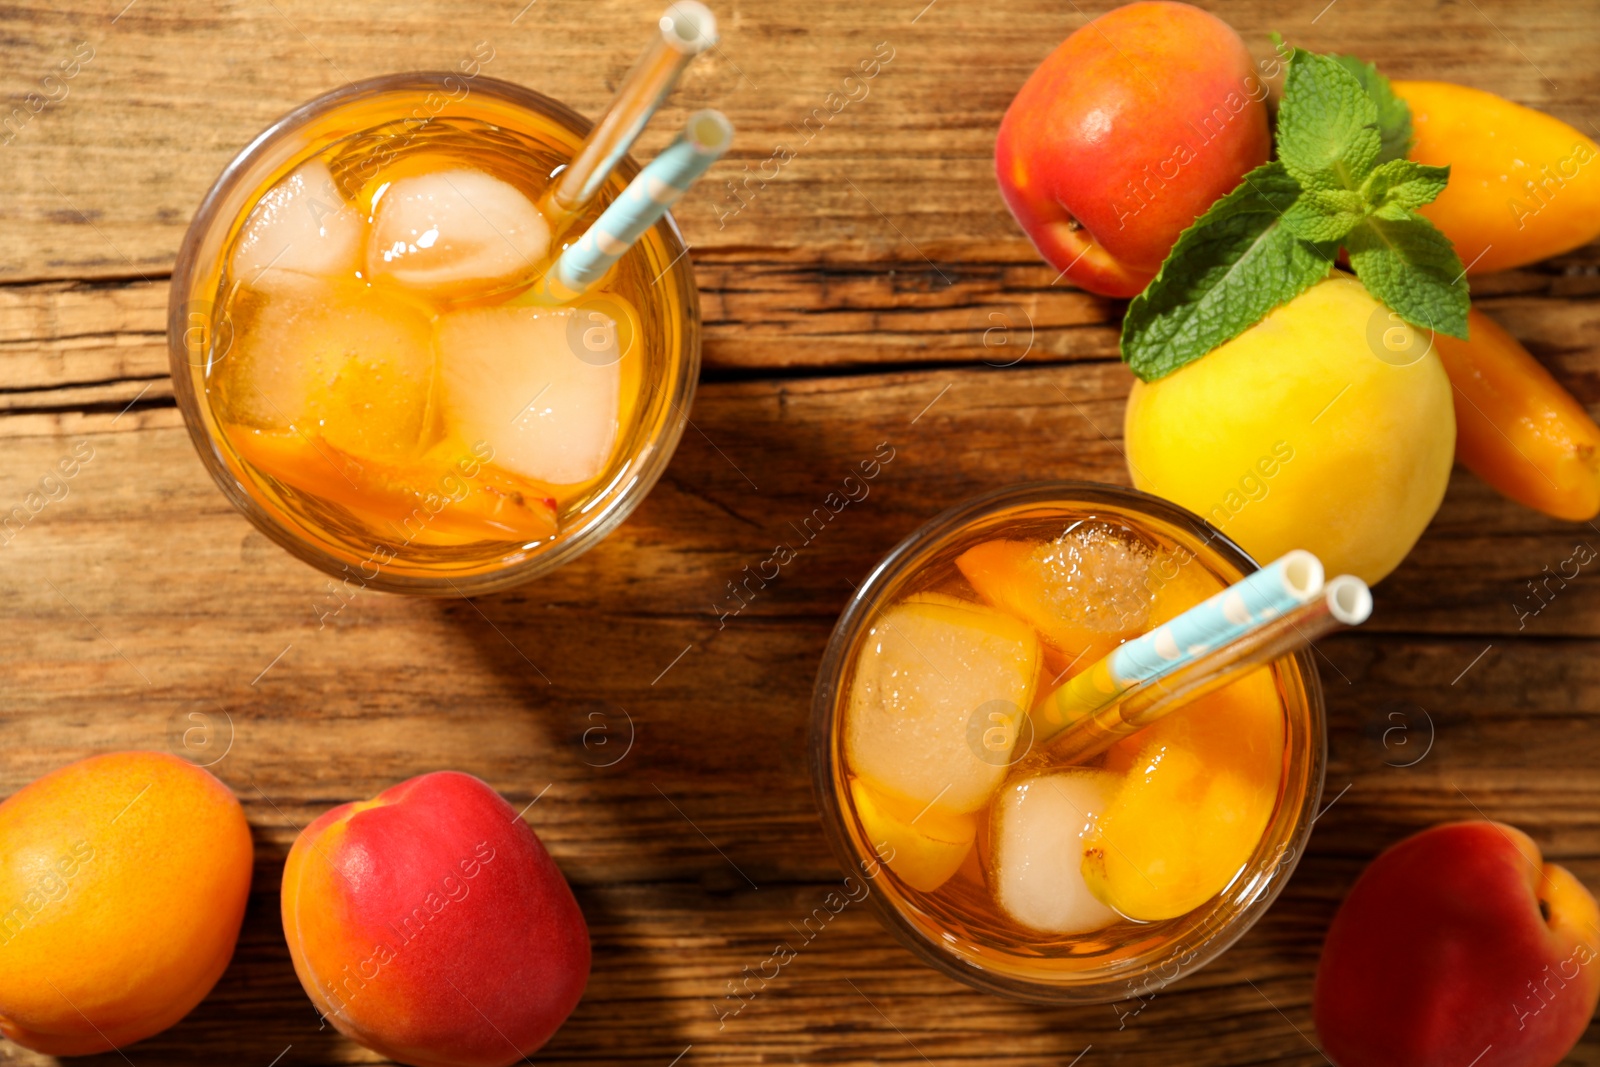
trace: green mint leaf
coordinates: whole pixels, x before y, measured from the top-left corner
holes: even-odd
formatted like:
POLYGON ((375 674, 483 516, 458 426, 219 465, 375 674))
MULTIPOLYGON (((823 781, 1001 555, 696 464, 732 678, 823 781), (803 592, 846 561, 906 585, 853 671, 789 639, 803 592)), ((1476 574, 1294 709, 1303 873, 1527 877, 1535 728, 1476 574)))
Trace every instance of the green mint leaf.
POLYGON ((1305 190, 1334 189, 1358 190, 1376 162, 1382 146, 1377 126, 1377 106, 1356 76, 1333 58, 1295 49, 1289 62, 1277 130, 1278 155, 1288 171, 1305 190))
POLYGON ((1304 240, 1315 242, 1336 242, 1364 220, 1369 213, 1366 200, 1360 192, 1348 190, 1311 190, 1303 193, 1284 213, 1282 222, 1294 235, 1304 240))
POLYGON ((1464 269, 1450 241, 1423 217, 1412 212, 1399 221, 1374 216, 1350 232, 1344 242, 1352 268, 1370 293, 1412 326, 1466 340, 1470 297, 1464 269))
POLYGON ((1400 159, 1382 163, 1368 176, 1361 191, 1363 197, 1375 210, 1390 207, 1413 211, 1434 200, 1446 187, 1450 172, 1449 166, 1435 167, 1400 159))
POLYGON ((1412 117, 1407 103, 1393 92, 1388 78, 1378 72, 1374 66, 1355 57, 1346 55, 1334 55, 1333 59, 1356 77, 1376 106, 1381 147, 1377 159, 1379 163, 1406 158, 1413 141, 1412 117))
POLYGON ((1123 358, 1138 377, 1148 382, 1166 375, 1233 338, 1330 273, 1338 245, 1316 245, 1299 239, 1280 221, 1302 192, 1299 185, 1280 162, 1260 165, 1182 233, 1151 284, 1129 304, 1120 338, 1123 358))

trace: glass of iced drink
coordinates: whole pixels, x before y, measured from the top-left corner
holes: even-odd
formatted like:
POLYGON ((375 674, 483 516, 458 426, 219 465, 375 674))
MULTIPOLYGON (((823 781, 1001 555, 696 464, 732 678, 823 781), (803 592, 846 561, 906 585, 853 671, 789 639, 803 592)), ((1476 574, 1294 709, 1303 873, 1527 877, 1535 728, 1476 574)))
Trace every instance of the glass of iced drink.
POLYGON ((1158 626, 1257 569, 1248 556, 1194 514, 1141 492, 1088 483, 1058 482, 1007 488, 947 511, 898 545, 853 596, 835 629, 819 673, 811 726, 813 772, 825 828, 843 865, 871 887, 870 898, 887 928, 925 962, 980 990, 1041 1002, 1114 1002, 1121 1015, 1136 1013, 1158 989, 1212 960, 1254 924, 1287 881, 1310 830, 1325 773, 1325 724, 1316 664, 1305 650, 1257 669, 1081 762, 1056 754, 1031 715, 1051 690, 1124 642, 1158 626))
POLYGON ((639 170, 624 158, 581 214, 554 221, 539 210, 541 198, 583 142, 591 123, 537 92, 485 77, 475 60, 455 74, 400 74, 363 81, 311 101, 266 130, 229 165, 205 199, 181 249, 173 280, 169 340, 176 396, 203 461, 225 493, 264 533, 305 561, 361 587, 440 595, 484 592, 517 584, 575 557, 619 524, 655 483, 680 437, 697 377, 700 344, 697 295, 681 238, 669 214, 650 228, 582 299, 560 307, 540 303, 531 287, 563 246, 582 234, 639 170))

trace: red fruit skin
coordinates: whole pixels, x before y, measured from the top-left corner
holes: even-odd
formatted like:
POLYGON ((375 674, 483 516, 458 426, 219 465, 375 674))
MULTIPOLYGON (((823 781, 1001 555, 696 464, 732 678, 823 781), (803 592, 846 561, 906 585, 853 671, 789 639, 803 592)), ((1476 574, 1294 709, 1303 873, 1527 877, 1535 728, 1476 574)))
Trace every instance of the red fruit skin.
POLYGON ((1082 289, 1108 296, 1133 296, 1148 284, 1183 229, 1269 156, 1270 138, 1265 88, 1240 37, 1221 19, 1185 3, 1145 2, 1120 7, 1074 31, 1030 76, 1003 117, 996 144, 996 176, 1008 208, 1043 256, 1082 289))
POLYGON ((591 960, 587 927, 569 886, 533 831, 495 791, 474 776, 438 771, 402 782, 369 801, 342 805, 323 814, 302 831, 286 861, 282 897, 284 928, 297 974, 316 1007, 342 1032, 383 1056, 418 1067, 500 1067, 521 1061, 545 1043, 577 1005, 587 982, 591 960))
POLYGON ((1594 898, 1564 869, 1541 863, 1537 846, 1516 828, 1487 821, 1444 824, 1407 838, 1378 856, 1356 882, 1329 929, 1316 979, 1312 1012, 1325 1054, 1340 1067, 1554 1067, 1584 1034, 1600 993, 1600 951, 1594 898), (1548 924, 1539 911, 1542 894, 1553 910, 1548 924))

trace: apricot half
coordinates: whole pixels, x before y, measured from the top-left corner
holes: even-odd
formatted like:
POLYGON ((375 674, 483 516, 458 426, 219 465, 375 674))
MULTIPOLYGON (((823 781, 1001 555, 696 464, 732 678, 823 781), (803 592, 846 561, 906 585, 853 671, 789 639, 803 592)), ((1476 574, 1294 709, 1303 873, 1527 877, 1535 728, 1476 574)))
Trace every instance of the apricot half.
POLYGON ((1193 910, 1224 889, 1249 861, 1276 806, 1285 745, 1283 710, 1269 670, 1263 668, 1166 716, 1115 746, 1107 755, 1106 769, 1125 774, 1123 784, 1084 839, 1083 874, 1092 894, 1121 914, 1140 920, 1169 919, 1193 910))

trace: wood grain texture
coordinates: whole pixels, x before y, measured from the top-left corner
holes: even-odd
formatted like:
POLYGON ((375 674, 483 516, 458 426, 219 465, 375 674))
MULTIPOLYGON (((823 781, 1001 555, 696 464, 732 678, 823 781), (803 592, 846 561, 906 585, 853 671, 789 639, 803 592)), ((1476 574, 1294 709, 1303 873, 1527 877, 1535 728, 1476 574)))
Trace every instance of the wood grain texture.
MULTIPOLYGON (((1003 483, 1049 477, 1126 482, 1119 436, 1129 375, 1113 361, 1120 306, 1058 284, 1002 210, 989 170, 992 131, 1016 86, 1059 39, 1109 6, 1034 1, 721 6, 725 36, 644 143, 648 155, 690 108, 722 106, 742 131, 736 150, 680 208, 703 294, 706 373, 687 434, 663 481, 629 521, 600 547, 543 581, 496 597, 436 602, 365 593, 319 628, 326 579, 287 557, 233 512, 199 466, 170 396, 164 341, 166 278, 188 217, 218 170, 260 127, 313 93, 399 67, 445 67, 490 40, 490 74, 524 81, 594 114, 624 71, 656 2, 359 3, 348 1, 24 3, 0 7, 0 65, 13 104, 83 40, 96 50, 61 102, 34 116, 0 155, 0 512, 20 504, 77 441, 95 451, 65 492, 0 539, 0 796, 71 759, 121 748, 173 749, 212 766, 243 800, 258 843, 255 888, 236 960, 212 996, 174 1030, 126 1050, 131 1064, 318 1065, 377 1061, 319 1024, 292 971, 277 917, 277 880, 296 830, 325 808, 441 766, 479 774, 521 807, 573 882, 594 934, 595 970, 587 998, 536 1063, 1070 1064, 1319 1064, 1308 1001, 1325 923, 1364 864, 1387 844, 1436 820, 1490 816, 1519 824, 1591 886, 1600 886, 1600 582, 1585 572, 1535 617, 1518 616, 1525 583, 1600 533, 1516 508, 1461 471, 1419 550, 1380 588, 1371 625, 1321 645, 1331 738, 1324 814, 1285 896, 1231 952, 1144 1006, 1049 1010, 982 997, 920 966, 856 905, 807 942, 793 929, 841 878, 818 827, 805 760, 806 712, 818 657, 851 588, 892 545, 940 509, 1003 483), (744 610, 730 615, 726 592, 883 441, 896 451, 866 498, 842 511, 744 610), (896 48, 882 75, 735 215, 723 184, 756 167, 879 40, 896 48), (724 994, 782 940, 798 956, 736 1016, 724 994)), ((1585 127, 1600 96, 1600 6, 1593 2, 1247 3, 1212 4, 1263 55, 1272 28, 1311 48, 1357 52, 1396 76, 1440 77, 1491 89, 1585 127)), ((1600 411, 1600 245, 1474 285, 1477 297, 1587 403, 1600 411)), ((1600 1066, 1600 1024, 1566 1062, 1600 1066)), ((51 1062, 0 1042, 0 1064, 51 1062)))

